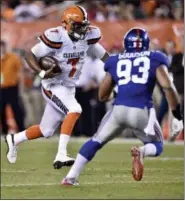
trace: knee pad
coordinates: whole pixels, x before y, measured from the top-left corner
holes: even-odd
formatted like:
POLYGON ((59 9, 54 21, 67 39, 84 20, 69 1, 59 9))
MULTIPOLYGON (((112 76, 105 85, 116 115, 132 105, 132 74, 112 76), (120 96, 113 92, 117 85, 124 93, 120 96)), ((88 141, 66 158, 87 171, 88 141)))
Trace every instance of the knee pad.
POLYGON ((152 142, 152 144, 154 144, 156 148, 157 151, 155 156, 157 156, 161 155, 161 154, 163 151, 163 143, 161 142, 152 142))
POLYGON ((81 148, 79 152, 82 156, 83 156, 89 161, 94 157, 96 153, 102 146, 99 142, 95 141, 94 141, 91 139, 85 143, 81 148))
POLYGON ((47 138, 51 137, 54 133, 54 130, 50 128, 45 127, 47 128, 42 128, 40 125, 40 129, 44 137, 47 138))

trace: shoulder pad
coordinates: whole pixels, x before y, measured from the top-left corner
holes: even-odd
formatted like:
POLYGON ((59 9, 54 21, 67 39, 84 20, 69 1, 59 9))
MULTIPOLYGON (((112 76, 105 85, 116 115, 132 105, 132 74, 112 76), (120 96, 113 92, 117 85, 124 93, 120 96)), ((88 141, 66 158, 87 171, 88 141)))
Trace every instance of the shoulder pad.
POLYGON ((62 27, 55 27, 57 28, 52 28, 45 31, 39 38, 44 44, 51 48, 58 49, 60 49, 61 48, 63 43, 61 37, 62 39, 62 27))
POLYGON ((168 68, 169 66, 169 61, 167 55, 160 51, 152 51, 152 57, 153 59, 158 61, 160 63, 158 64, 163 64, 167 66, 168 68))
POLYGON ((99 28, 94 26, 90 26, 88 32, 87 31, 87 35, 85 39, 86 40, 87 40, 88 45, 94 44, 98 42, 101 38, 101 32, 99 28))

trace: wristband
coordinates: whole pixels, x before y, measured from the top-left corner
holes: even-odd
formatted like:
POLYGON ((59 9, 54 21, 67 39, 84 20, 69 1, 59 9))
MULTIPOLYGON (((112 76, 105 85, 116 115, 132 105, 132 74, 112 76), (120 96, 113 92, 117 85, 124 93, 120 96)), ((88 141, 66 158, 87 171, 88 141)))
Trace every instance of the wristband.
POLYGON ((42 78, 43 79, 46 73, 46 71, 42 70, 41 71, 39 74, 40 78, 42 78))

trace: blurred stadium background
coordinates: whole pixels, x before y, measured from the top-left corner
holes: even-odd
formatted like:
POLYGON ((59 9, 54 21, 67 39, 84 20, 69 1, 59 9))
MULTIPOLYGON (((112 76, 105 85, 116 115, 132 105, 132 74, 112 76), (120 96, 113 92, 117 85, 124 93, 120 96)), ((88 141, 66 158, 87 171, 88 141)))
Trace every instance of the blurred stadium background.
MULTIPOLYGON (((24 57, 25 52, 37 42, 37 38, 47 28, 59 26, 61 22, 61 14, 66 7, 73 4, 78 4, 83 6, 87 9, 91 23, 99 27, 102 32, 101 44, 112 54, 122 51, 122 39, 127 30, 134 26, 144 27, 149 33, 151 38, 150 50, 160 50, 166 53, 171 63, 170 74, 178 90, 180 99, 183 103, 184 91, 184 67, 183 56, 184 24, 183 20, 184 14, 184 0, 129 0, 73 1, 51 0, 36 1, 26 0, 6 0, 1 2, 1 119, 0 126, 2 133, 17 132, 31 125, 40 123, 45 103, 40 92, 40 78, 32 72, 25 62, 24 57), (5 48, 7 52, 3 54, 5 48)), ((168 141, 177 140, 173 143, 165 142, 165 149, 162 157, 146 159, 145 164, 145 174, 143 180, 139 182, 134 181, 130 172, 130 149, 133 143, 139 143, 133 139, 117 139, 105 147, 88 166, 80 178, 81 186, 76 188, 61 188, 58 183, 66 175, 68 168, 56 171, 52 166, 52 161, 57 149, 57 137, 49 140, 38 140, 20 145, 17 164, 10 165, 6 159, 6 146, 3 139, 1 145, 1 198, 6 199, 129 199, 184 199, 184 177, 183 173, 184 165, 183 145, 184 135, 183 131, 175 138, 173 134, 179 133, 179 124, 173 124, 173 118, 164 95, 157 84, 154 93, 154 100, 158 119, 163 129, 164 138, 168 141)), ((75 156, 84 141, 83 136, 90 137, 96 131, 101 119, 112 103, 100 103, 97 98, 98 86, 104 76, 103 63, 95 58, 87 57, 77 88, 76 98, 83 108, 83 112, 74 130, 73 137, 68 148, 70 155, 75 156)))
MULTIPOLYGON (((183 24, 184 8, 184 0, 124 0, 80 1, 45 0, 41 1, 21 0, 5 0, 1 2, 1 46, 6 46, 7 51, 17 55, 17 66, 12 65, 10 73, 6 71, 6 65, 12 64, 4 62, 1 56, 1 89, 16 88, 15 93, 10 93, 7 99, 15 100, 10 105, 7 100, 6 111, 6 119, 1 121, 1 128, 4 133, 9 132, 16 132, 40 121, 44 108, 44 101, 40 92, 40 78, 32 72, 24 61, 24 53, 37 42, 37 37, 46 29, 52 27, 59 26, 61 22, 61 16, 63 9, 72 4, 78 4, 83 6, 87 9, 91 23, 98 26, 102 32, 101 44, 112 54, 122 51, 122 40, 123 36, 128 29, 134 26, 144 27, 149 33, 151 38, 151 49, 156 50, 161 50, 167 54, 172 65, 170 71, 172 79, 178 80, 175 83, 182 98, 184 91, 184 70, 182 62, 177 64, 175 59, 179 54, 183 55, 184 22, 183 24)), ((86 61, 84 70, 78 84, 76 97, 83 109, 83 113, 74 130, 74 136, 92 136, 98 126, 100 121, 108 108, 110 107, 111 103, 100 103, 97 99, 97 95, 98 85, 104 76, 103 63, 97 59, 88 57, 86 61)), ((163 129, 165 139, 170 140, 173 133, 172 126, 172 116, 168 109, 168 105, 164 96, 159 86, 156 86, 154 96, 155 105, 158 119, 163 129)), ((183 131, 176 139, 183 140, 183 131)))

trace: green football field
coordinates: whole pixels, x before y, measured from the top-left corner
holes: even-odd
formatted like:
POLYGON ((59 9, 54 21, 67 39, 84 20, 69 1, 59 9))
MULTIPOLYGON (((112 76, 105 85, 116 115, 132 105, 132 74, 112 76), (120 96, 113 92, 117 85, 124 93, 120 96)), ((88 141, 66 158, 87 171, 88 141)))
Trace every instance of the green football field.
MULTIPOLYGON (((139 182, 134 181, 131 174, 131 165, 130 148, 139 142, 124 142, 124 139, 114 141, 102 149, 96 156, 93 161, 86 166, 79 179, 80 185, 79 187, 71 186, 60 186, 61 179, 65 176, 69 169, 70 168, 64 168, 60 170, 54 170, 52 164, 57 148, 58 143, 55 137, 54 139, 31 141, 20 145, 18 152, 18 159, 16 164, 9 164, 6 159, 6 146, 3 140, 1 143, 1 198, 4 199, 184 199, 184 145, 165 144, 164 153, 159 158, 149 158, 145 159, 145 167, 143 180, 139 182)), ((81 141, 72 140, 69 145, 68 150, 71 156, 75 156, 82 143, 81 141)))

